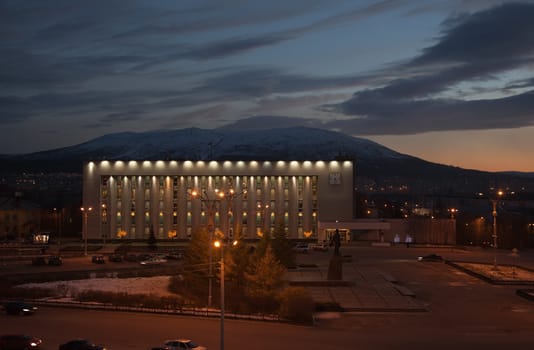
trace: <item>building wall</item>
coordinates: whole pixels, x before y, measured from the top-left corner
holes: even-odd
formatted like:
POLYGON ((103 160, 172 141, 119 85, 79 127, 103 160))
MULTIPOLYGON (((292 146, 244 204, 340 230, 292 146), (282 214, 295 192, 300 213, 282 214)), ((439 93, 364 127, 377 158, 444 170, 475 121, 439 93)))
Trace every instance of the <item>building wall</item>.
POLYGON ((230 234, 239 227, 246 238, 255 238, 259 232, 272 231, 279 222, 283 222, 289 238, 317 237, 318 221, 351 220, 353 211, 353 161, 246 161, 205 162, 201 161, 101 161, 85 163, 84 168, 83 207, 93 209, 84 211, 83 231, 89 239, 116 238, 119 233, 130 239, 146 239, 152 230, 158 239, 165 239, 174 235, 179 239, 189 238, 200 226, 208 226, 230 234), (225 198, 217 197, 221 193, 225 194, 225 198), (199 192, 200 196, 194 196, 193 192, 199 192))
POLYGON ((414 243, 425 244, 450 245, 456 244, 456 219, 443 219, 419 218, 418 217, 405 219, 383 219, 374 221, 379 224, 388 226, 375 228, 364 221, 360 230, 358 230, 351 239, 363 241, 374 241, 395 242, 395 235, 400 242, 404 244, 407 235, 410 235, 414 243))

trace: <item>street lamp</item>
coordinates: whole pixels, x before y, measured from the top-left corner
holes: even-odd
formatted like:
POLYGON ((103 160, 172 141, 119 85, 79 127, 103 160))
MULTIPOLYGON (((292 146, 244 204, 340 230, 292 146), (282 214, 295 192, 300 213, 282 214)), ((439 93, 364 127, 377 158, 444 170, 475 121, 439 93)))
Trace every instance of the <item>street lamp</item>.
POLYGON ((260 215, 261 215, 260 222, 261 226, 260 231, 258 234, 261 233, 261 237, 262 236, 266 233, 268 234, 269 233, 269 229, 267 228, 266 230, 266 220, 269 208, 268 204, 263 205, 258 203, 257 207, 259 216, 260 215))
POLYGON ((210 308, 212 304, 212 280, 213 276, 212 265, 212 249, 211 245, 213 241, 213 235, 214 223, 213 223, 215 211, 216 211, 217 202, 224 197, 224 192, 219 192, 216 188, 215 192, 215 196, 209 196, 207 191, 205 189, 201 192, 194 190, 190 192, 190 197, 200 199, 206 210, 208 214, 208 221, 209 243, 208 251, 209 253, 209 259, 208 292, 208 303, 207 307, 210 308))
POLYGON ((493 270, 498 270, 497 263, 497 206, 499 198, 503 195, 503 191, 498 191, 497 194, 497 198, 493 199, 492 198, 492 202, 493 230, 493 245, 494 253, 493 266, 493 270))
POLYGON ((212 259, 212 248, 214 228, 214 216, 217 210, 217 204, 224 200, 228 202, 227 229, 231 233, 229 216, 233 215, 232 210, 232 203, 235 198, 247 193, 245 188, 240 192, 236 192, 232 187, 231 181, 229 184, 229 188, 226 192, 218 189, 214 189, 211 195, 205 190, 200 191, 194 190, 190 192, 190 196, 193 198, 199 199, 204 206, 208 214, 209 248, 208 246, 209 258, 209 274, 208 297, 208 310, 212 304, 212 282, 213 276, 212 259))
POLYGON ((84 255, 86 256, 88 255, 87 248, 88 243, 87 242, 87 237, 88 219, 88 215, 90 211, 92 211, 93 208, 90 206, 88 207, 82 207, 80 208, 82 212, 84 220, 84 226, 83 230, 84 236, 84 255))
POLYGON ((61 238, 59 232, 59 216, 58 211, 56 207, 53 208, 53 209, 55 225, 55 233, 58 237, 58 244, 60 245, 61 238))
MULTIPOLYGON (((220 248, 221 255, 220 256, 220 350, 224 350, 224 328, 225 306, 225 286, 224 282, 225 278, 224 247, 227 243, 225 242, 227 239, 223 237, 222 239, 214 242, 214 246, 217 248, 220 248)), ((233 246, 237 245, 237 240, 234 240, 232 243, 233 246)))

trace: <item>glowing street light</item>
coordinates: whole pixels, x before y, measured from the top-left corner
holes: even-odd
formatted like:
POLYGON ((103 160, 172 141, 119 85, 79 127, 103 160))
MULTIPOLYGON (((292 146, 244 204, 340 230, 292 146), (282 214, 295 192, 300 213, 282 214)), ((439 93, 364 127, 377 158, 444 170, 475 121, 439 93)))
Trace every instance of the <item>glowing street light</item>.
POLYGON ((88 207, 82 207, 80 208, 82 212, 84 220, 84 226, 83 230, 84 238, 84 255, 87 256, 88 254, 87 248, 88 243, 87 238, 88 231, 87 233, 88 227, 88 215, 90 211, 92 211, 93 208, 90 206, 88 207))
MULTIPOLYGON (((200 200, 208 214, 209 248, 208 246, 209 261, 208 309, 212 306, 212 281, 213 277, 212 256, 212 246, 214 230, 214 217, 217 210, 218 203, 224 200, 228 202, 228 219, 232 212, 232 203, 233 199, 241 195, 246 194, 246 189, 238 193, 232 188, 230 182, 230 187, 228 191, 225 192, 218 189, 214 189, 211 195, 205 190, 201 191, 193 190, 189 193, 191 197, 200 200)), ((228 230, 230 233, 230 224, 228 221, 228 230)))
POLYGON ((213 235, 214 223, 213 223, 215 211, 216 211, 217 203, 220 199, 217 195, 219 194, 218 190, 215 190, 216 195, 211 197, 209 196, 207 191, 200 192, 196 190, 192 190, 190 194, 192 198, 199 199, 206 209, 208 216, 209 248, 208 246, 209 260, 208 285, 208 302, 207 309, 211 308, 212 302, 212 280, 213 276, 212 265, 212 250, 211 243, 213 240, 213 235))
MULTIPOLYGON (((224 284, 225 276, 224 251, 224 247, 227 243, 226 244, 224 237, 222 240, 218 240, 213 243, 216 248, 220 248, 221 255, 220 256, 220 350, 224 350, 224 328, 225 306, 225 282, 224 284)), ((238 244, 237 240, 232 241, 232 246, 236 246, 238 244)))
POLYGON ((494 255, 493 268, 494 270, 498 270, 497 263, 497 212, 497 204, 499 199, 503 194, 503 192, 499 190, 497 193, 497 198, 493 199, 492 198, 492 202, 493 230, 493 241, 494 255))
POLYGON ((266 225, 269 208, 268 204, 263 205, 258 203, 257 207, 258 211, 258 215, 260 215, 260 221, 261 227, 258 233, 259 236, 263 236, 265 233, 269 234, 270 229, 269 231, 268 225, 266 225))

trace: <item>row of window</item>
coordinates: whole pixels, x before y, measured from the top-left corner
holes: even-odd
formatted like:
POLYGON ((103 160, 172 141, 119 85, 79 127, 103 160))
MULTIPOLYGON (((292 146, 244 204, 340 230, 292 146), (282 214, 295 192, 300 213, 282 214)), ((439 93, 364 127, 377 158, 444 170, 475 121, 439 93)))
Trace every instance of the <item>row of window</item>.
MULTIPOLYGON (((192 225, 193 198, 192 189, 196 183, 200 186, 200 193, 215 192, 219 185, 223 184, 222 176, 190 176, 184 177, 176 176, 172 177, 172 187, 166 188, 168 176, 112 176, 102 176, 100 192, 101 196, 101 224, 108 224, 108 207, 111 203, 110 191, 115 191, 114 200, 115 224, 120 232, 126 222, 123 217, 127 213, 131 218, 126 221, 131 230, 135 230, 136 223, 142 223, 146 231, 157 222, 160 232, 164 228, 165 216, 172 215, 171 221, 173 230, 177 228, 180 220, 184 220, 189 230, 192 225), (151 218, 153 199, 151 195, 153 190, 157 191, 158 207, 155 221, 151 218), (138 184, 144 184, 143 192, 143 209, 138 208, 138 184), (172 192, 172 197, 170 202, 165 201, 166 190, 172 192), (129 191, 129 198, 124 197, 125 188, 129 191), (142 220, 135 219, 140 214, 144 215, 142 220), (182 209, 179 204, 181 199, 185 203, 182 209), (123 207, 124 202, 128 202, 128 208, 123 207), (111 179, 116 182, 113 187, 111 179), (180 197, 180 193, 188 198, 180 197), (158 185, 155 189, 152 185, 158 185), (166 208, 172 206, 172 210, 166 208)), ((289 222, 290 202, 289 198, 290 190, 290 182, 296 184, 297 202, 297 227, 302 231, 304 203, 303 197, 305 181, 311 193, 311 210, 313 214, 313 226, 316 227, 317 207, 317 176, 268 176, 232 177, 225 177, 227 187, 232 185, 236 178, 241 178, 245 181, 241 188, 240 213, 239 219, 244 232, 249 224, 248 216, 255 211, 255 221, 252 226, 273 228, 279 218, 287 226, 289 222), (247 179, 252 188, 255 184, 256 198, 263 198, 263 188, 268 191, 269 197, 265 205, 262 200, 255 200, 255 208, 249 208, 250 203, 246 189, 247 179), (277 207, 276 194, 283 183, 282 200, 282 207, 277 207)), ((221 200, 214 200, 210 209, 213 214, 214 225, 218 226, 220 221, 221 200)), ((208 215, 203 204, 200 214, 200 225, 207 225, 208 215)), ((234 216, 232 212, 229 218, 233 227, 234 216)))

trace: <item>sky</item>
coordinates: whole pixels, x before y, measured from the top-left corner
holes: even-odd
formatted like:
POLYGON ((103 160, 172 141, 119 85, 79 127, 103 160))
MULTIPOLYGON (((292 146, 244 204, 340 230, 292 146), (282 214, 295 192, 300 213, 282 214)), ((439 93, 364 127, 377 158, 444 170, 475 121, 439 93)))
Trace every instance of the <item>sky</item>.
POLYGON ((396 151, 437 163, 487 171, 534 171, 534 1, 454 0, 269 0, 99 0, 83 1, 61 0, 0 0, 0 154, 22 154, 75 145, 103 135, 119 132, 197 127, 205 129, 226 128, 243 129, 303 126, 327 129, 373 140, 396 151))

